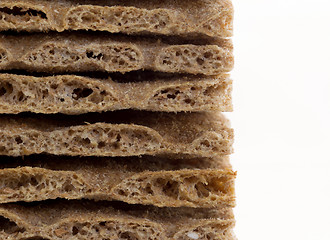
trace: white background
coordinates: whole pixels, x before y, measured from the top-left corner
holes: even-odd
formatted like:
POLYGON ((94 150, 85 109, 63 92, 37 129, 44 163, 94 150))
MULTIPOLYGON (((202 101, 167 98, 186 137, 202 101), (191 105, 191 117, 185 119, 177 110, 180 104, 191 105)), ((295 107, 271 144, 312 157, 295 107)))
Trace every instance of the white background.
POLYGON ((234 102, 235 112, 226 115, 231 119, 236 132, 235 153, 232 158, 233 165, 238 174, 236 186, 237 206, 235 210, 237 221, 235 230, 239 240, 270 240, 297 239, 330 240, 330 0, 234 0, 235 14, 235 34, 234 41, 236 62, 232 77, 234 81, 234 102))

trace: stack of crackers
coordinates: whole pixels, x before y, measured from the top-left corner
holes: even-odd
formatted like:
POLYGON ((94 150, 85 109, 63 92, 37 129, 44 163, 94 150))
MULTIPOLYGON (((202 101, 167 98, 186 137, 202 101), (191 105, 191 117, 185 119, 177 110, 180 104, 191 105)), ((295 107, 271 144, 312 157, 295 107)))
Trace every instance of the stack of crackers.
POLYGON ((118 239, 144 240, 149 239, 235 239, 232 229, 235 223, 232 210, 235 204, 234 184, 235 174, 230 166, 228 154, 232 153, 233 133, 229 122, 221 112, 232 111, 231 92, 233 86, 228 73, 233 67, 232 27, 233 11, 230 0, 51 0, 0 0, 0 224, 0 239, 26 240, 81 239, 107 240, 118 239))

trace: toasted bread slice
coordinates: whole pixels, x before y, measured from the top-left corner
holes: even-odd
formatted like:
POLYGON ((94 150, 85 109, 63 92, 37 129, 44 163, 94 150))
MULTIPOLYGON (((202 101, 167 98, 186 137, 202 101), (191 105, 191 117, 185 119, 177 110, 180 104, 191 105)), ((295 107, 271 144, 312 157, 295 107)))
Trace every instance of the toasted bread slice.
POLYGON ((179 240, 184 239, 197 239, 230 240, 235 239, 233 235, 232 230, 235 222, 231 208, 209 209, 173 208, 159 208, 137 205, 129 205, 117 202, 110 202, 70 201, 59 201, 57 200, 38 203, 12 204, 4 204, 0 205, 1 226, 0 237, 3 239, 16 240, 40 238, 51 239, 135 239, 139 240, 152 239, 166 240, 171 239, 179 240))
POLYGON ((158 113, 134 111, 119 111, 100 114, 96 113, 76 116, 54 115, 1 115, 0 120, 0 155, 16 156, 46 153, 57 155, 86 156, 128 156, 170 154, 189 154, 202 157, 211 157, 219 155, 226 155, 231 154, 233 138, 233 131, 229 126, 229 122, 222 114, 210 113, 193 113, 189 114, 181 113, 158 113))
POLYGON ((16 69, 32 71, 53 73, 64 72, 80 72, 93 71, 116 72, 128 72, 136 70, 147 70, 174 73, 188 73, 193 74, 216 75, 221 73, 230 71, 233 66, 233 52, 231 40, 227 39, 199 40, 188 41, 175 38, 161 39, 151 37, 147 38, 141 37, 115 36, 102 33, 89 34, 85 33, 67 33, 59 34, 54 33, 50 34, 7 35, 0 35, 0 70, 9 70, 16 69))
POLYGON ((232 36, 233 21, 233 8, 230 0, 192 0, 188 2, 184 1, 168 0, 164 1, 158 0, 129 0, 125 1, 119 0, 55 0, 51 1, 41 0, 2 0, 0 4, 0 31, 12 30, 19 31, 57 31, 61 32, 65 30, 84 30, 105 31, 113 33, 142 34, 187 35, 196 36, 201 35, 221 37, 228 37, 232 36))
POLYGON ((21 162, 17 159, 1 157, 0 170, 0 203, 23 201, 31 202, 57 198, 76 199, 87 198, 97 200, 118 200, 133 204, 148 204, 160 207, 214 207, 222 205, 234 206, 234 183, 235 173, 231 170, 228 157, 213 159, 193 158, 183 159, 156 157, 100 158, 57 157, 45 155, 37 155, 32 157, 25 157, 21 162))

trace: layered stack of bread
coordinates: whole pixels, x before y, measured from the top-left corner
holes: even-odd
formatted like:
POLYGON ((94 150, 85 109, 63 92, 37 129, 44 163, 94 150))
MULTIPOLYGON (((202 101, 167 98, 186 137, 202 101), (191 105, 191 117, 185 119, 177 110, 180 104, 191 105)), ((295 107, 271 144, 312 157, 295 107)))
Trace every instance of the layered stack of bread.
POLYGON ((228 120, 220 113, 232 111, 231 93, 232 85, 228 72, 233 68, 233 56, 231 44, 233 12, 231 2, 227 0, 51 0, 0 0, 0 225, 0 239, 26 240, 57 239, 129 239, 133 240, 158 239, 235 239, 233 232, 234 220, 232 209, 235 205, 234 184, 235 175, 229 162, 229 155, 232 151, 233 133, 228 120))

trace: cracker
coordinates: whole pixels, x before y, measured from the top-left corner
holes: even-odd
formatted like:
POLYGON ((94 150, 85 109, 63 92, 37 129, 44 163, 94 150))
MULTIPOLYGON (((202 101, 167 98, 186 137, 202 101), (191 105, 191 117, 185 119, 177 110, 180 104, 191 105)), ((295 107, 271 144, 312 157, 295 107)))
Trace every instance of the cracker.
POLYGON ((54 115, 15 115, 4 115, 0 117, 0 154, 14 156, 27 155, 45 153, 60 155, 83 156, 126 156, 172 154, 189 154, 204 157, 211 157, 219 155, 226 155, 232 153, 233 131, 229 126, 229 122, 222 114, 204 113, 179 114, 169 113, 160 113, 133 111, 121 111, 99 114, 89 114, 76 116, 54 115))
POLYGON ((123 239, 127 238, 140 240, 151 239, 167 240, 168 239, 189 239, 192 234, 200 239, 224 239, 228 240, 235 239, 232 230, 235 222, 233 218, 233 214, 230 208, 211 209, 171 208, 158 208, 136 205, 128 205, 116 202, 103 202, 73 201, 49 201, 45 203, 15 204, 6 204, 0 205, 0 216, 2 216, 2 225, 3 231, 0 232, 0 236, 4 239, 24 239, 36 237, 50 239, 123 239))
POLYGON ((71 199, 80 199, 85 198, 97 200, 117 200, 133 204, 148 204, 160 207, 214 207, 223 205, 234 206, 235 202, 234 191, 234 185, 235 173, 231 170, 228 157, 218 158, 190 158, 182 159, 163 157, 147 157, 139 158, 135 157, 119 158, 78 158, 60 157, 37 155, 38 156, 26 157, 21 161, 11 158, 1 157, 0 183, 1 187, 0 194, 0 203, 23 201, 29 202, 60 198, 71 199))
POLYGON ((210 75, 215 75, 230 71, 234 66, 232 41, 228 39, 218 39, 208 40, 190 41, 174 38, 162 39, 150 37, 148 38, 111 35, 99 33, 92 34, 82 33, 64 33, 62 34, 50 33, 48 34, 10 35, 0 35, 0 70, 22 70, 52 73, 97 71, 108 72, 120 72, 124 73, 139 70, 147 70, 172 73, 184 73, 210 75))
POLYGON ((0 31, 12 30, 19 31, 29 31, 33 32, 40 31, 56 31, 61 32, 67 30, 82 30, 105 31, 113 33, 140 34, 141 33, 171 35, 189 35, 193 36, 204 35, 214 37, 228 37, 232 36, 233 26, 233 10, 231 2, 227 0, 192 0, 188 2, 184 1, 170 0, 163 1, 159 0, 130 0, 126 1, 116 0, 89 0, 85 1, 65 0, 55 0, 51 1, 41 0, 2 0, 0 4, 0 31))

